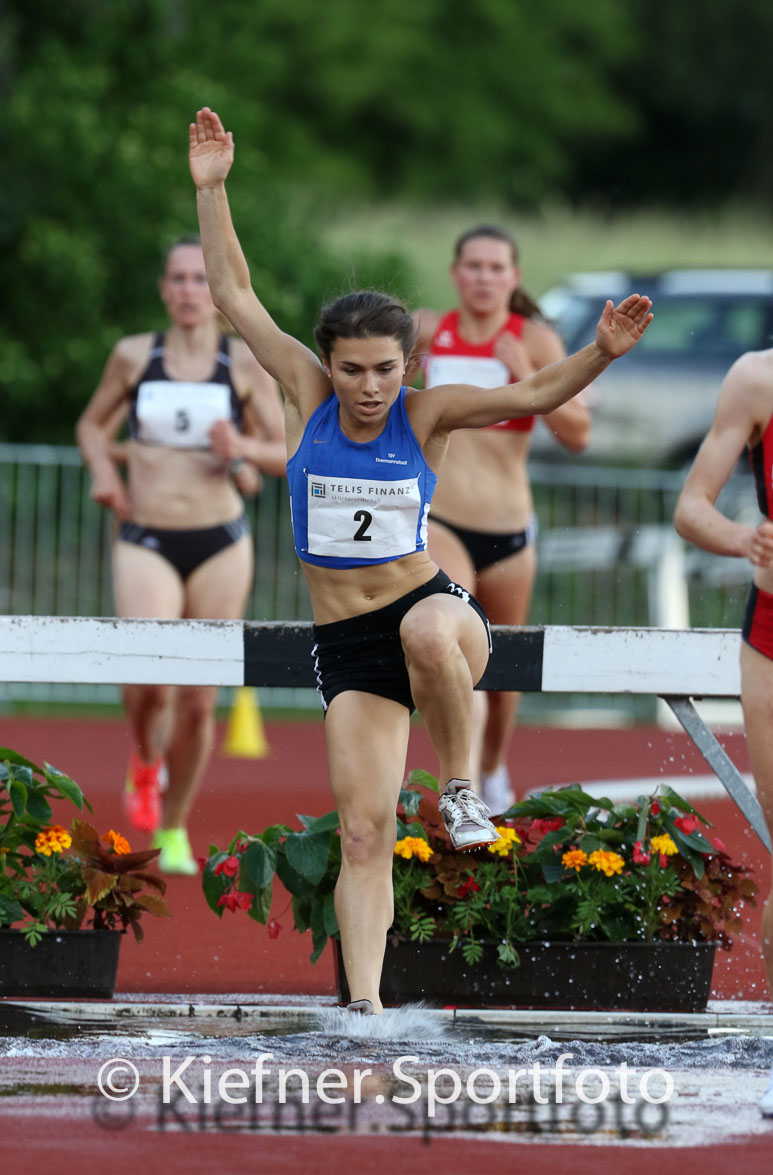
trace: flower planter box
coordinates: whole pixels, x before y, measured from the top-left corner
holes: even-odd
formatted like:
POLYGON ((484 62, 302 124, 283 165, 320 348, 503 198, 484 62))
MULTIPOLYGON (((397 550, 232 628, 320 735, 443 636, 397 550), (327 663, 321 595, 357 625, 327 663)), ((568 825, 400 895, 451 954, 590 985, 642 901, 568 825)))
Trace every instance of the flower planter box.
POLYGON ((32 948, 19 930, 1 929, 0 934, 0 996, 9 997, 92 998, 112 998, 115 987, 122 931, 98 930, 50 931, 32 948))
MULTIPOLYGON (((636 942, 617 944, 602 942, 567 943, 531 942, 518 945, 520 967, 504 970, 497 962, 495 943, 485 943, 483 958, 474 966, 466 963, 459 949, 449 953, 447 941, 433 940, 424 943, 387 941, 380 993, 387 1005, 420 1000, 454 1006, 486 1006, 497 1005, 574 1010, 621 1010, 655 1012, 694 1012, 704 1010, 710 993, 715 943, 636 942)), ((334 940, 336 975, 341 1002, 350 1001, 338 942, 334 940)))

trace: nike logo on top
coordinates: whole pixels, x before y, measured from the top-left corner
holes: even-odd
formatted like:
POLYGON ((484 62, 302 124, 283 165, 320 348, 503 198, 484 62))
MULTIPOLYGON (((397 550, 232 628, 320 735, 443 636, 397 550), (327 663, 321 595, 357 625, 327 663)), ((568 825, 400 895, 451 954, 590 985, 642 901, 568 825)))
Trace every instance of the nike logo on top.
POLYGON ((321 440, 317 438, 313 438, 313 443, 318 444, 325 443, 329 443, 325 440, 321 440))

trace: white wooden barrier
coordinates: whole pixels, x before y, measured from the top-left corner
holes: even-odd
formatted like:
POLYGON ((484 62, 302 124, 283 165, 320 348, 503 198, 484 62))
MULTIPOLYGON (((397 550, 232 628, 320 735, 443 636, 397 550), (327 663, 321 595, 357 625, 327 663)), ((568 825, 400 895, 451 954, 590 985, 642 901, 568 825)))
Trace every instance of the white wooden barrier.
MULTIPOLYGON (((311 657, 312 628, 309 622, 174 621, 12 616, 0 618, 0 679, 9 682, 290 686, 316 686, 311 657)), ((740 690, 738 630, 709 629, 528 627, 519 628, 493 627, 494 652, 480 687, 538 692, 653 694, 665 700, 769 850, 771 846, 759 803, 693 707, 691 698, 738 697, 740 690)))

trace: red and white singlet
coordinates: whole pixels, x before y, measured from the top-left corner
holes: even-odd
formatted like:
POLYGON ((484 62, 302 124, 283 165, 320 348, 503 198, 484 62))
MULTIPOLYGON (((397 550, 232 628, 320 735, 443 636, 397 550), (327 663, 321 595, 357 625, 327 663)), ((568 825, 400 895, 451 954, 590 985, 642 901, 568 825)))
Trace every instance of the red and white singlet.
MULTIPOLYGON (((486 342, 478 344, 467 341, 459 334, 458 323, 459 310, 452 310, 442 318, 433 337, 424 363, 426 387, 448 384, 465 384, 485 388, 496 388, 514 382, 506 365, 495 356, 494 347, 501 334, 509 332, 517 338, 521 338, 526 318, 517 314, 511 314, 501 330, 486 342)), ((503 421, 488 427, 516 431, 532 431, 535 421, 534 415, 503 421)))

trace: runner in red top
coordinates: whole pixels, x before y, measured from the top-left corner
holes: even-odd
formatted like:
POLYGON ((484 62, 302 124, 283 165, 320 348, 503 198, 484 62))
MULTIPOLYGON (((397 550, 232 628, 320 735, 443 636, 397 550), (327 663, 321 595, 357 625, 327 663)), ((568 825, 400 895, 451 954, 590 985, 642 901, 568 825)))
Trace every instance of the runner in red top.
MULTIPOLYGON (((433 558, 451 577, 479 598, 493 624, 517 625, 526 623, 536 572, 536 528, 527 462, 534 416, 452 434, 447 459, 440 474, 429 521, 429 548, 433 558)), ((513 239, 499 227, 483 225, 465 232, 456 243, 451 275, 459 295, 459 308, 445 315, 422 309, 416 315, 420 331, 417 349, 424 357, 425 386, 460 384, 491 387, 523 379, 564 357, 564 348, 556 332, 541 319, 538 307, 521 288, 517 247, 513 239)), ((514 800, 506 765, 508 746, 520 695, 501 691, 485 695, 477 693, 471 762, 478 767, 477 783, 488 806, 499 814, 514 800)), ((560 443, 575 452, 588 443, 590 417, 579 397, 543 418, 560 443)))
MULTIPOLYGON (((460 310, 453 310, 441 318, 430 344, 424 365, 426 386, 437 386, 450 383, 469 383, 481 387, 496 387, 512 378, 509 369, 497 356, 496 349, 502 336, 507 333, 517 339, 521 339, 527 318, 520 314, 510 313, 505 322, 495 335, 481 343, 472 343, 462 336, 459 325, 460 310)), ((535 416, 503 421, 489 427, 529 433, 534 428, 535 416)))
MULTIPOLYGON (((773 840, 773 520, 773 349, 742 355, 731 368, 722 385, 714 420, 697 456, 679 498, 674 519, 677 531, 692 543, 718 555, 743 557, 753 565, 754 575, 743 625, 740 655, 741 695, 751 768, 770 835, 773 840), (759 506, 764 518, 756 527, 729 519, 714 505, 747 446, 754 472, 759 506)), ((762 918, 762 949, 770 992, 773 996, 773 891, 769 893, 762 918)), ((773 1117, 773 1070, 769 1087, 759 1103, 763 1115, 773 1117)))

